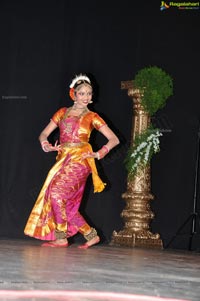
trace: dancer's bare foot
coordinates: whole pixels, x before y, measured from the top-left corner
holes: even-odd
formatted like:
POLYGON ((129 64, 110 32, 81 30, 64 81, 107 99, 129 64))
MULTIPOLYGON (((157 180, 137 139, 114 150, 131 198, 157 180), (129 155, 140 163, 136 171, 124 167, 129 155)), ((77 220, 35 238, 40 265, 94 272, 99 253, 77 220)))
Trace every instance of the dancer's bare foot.
POLYGON ((68 246, 68 242, 67 239, 58 239, 56 240, 47 242, 42 244, 42 247, 66 247, 68 246))
POLYGON ((82 249, 86 249, 94 245, 99 243, 100 241, 100 237, 99 236, 95 236, 95 237, 88 241, 84 244, 79 246, 78 248, 82 249))

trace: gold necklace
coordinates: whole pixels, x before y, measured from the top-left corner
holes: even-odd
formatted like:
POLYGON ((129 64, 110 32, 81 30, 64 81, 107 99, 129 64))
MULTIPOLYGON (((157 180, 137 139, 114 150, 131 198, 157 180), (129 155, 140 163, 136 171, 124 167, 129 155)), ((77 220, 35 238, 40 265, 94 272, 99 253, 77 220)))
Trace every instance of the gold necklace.
MULTIPOLYGON (((88 112, 89 112, 89 110, 87 107, 85 108, 84 109, 80 114, 76 116, 71 116, 74 117, 81 118, 82 116, 88 112)), ((71 107, 67 109, 67 113, 66 111, 64 118, 62 119, 65 120, 67 116, 68 117, 70 114, 71 110, 73 110, 73 107, 71 107)))
POLYGON ((79 108, 74 105, 72 107, 73 110, 86 110, 84 109, 88 107, 85 107, 79 108))

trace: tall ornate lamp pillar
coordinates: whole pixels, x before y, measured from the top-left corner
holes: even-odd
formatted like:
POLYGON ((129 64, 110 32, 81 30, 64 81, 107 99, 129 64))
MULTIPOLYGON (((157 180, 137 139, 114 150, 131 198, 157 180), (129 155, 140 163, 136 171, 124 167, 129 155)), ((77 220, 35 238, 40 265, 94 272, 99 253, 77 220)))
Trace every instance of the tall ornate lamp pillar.
MULTIPOLYGON (((149 167, 138 171, 136 175, 133 179, 127 179, 127 191, 121 197, 125 199, 126 205, 121 214, 124 221, 124 229, 118 232, 114 231, 113 234, 111 244, 113 245, 117 245, 133 247, 137 247, 162 248, 162 242, 159 234, 153 234, 150 230, 150 223, 154 217, 154 213, 151 211, 150 202, 154 197, 151 193, 150 172, 150 165, 149 167)), ((141 91, 133 88, 133 81, 121 82, 121 89, 128 89, 128 96, 133 99, 133 123, 132 128, 131 143, 134 144, 135 135, 140 133, 147 129, 150 122, 150 117, 141 104, 141 91)))

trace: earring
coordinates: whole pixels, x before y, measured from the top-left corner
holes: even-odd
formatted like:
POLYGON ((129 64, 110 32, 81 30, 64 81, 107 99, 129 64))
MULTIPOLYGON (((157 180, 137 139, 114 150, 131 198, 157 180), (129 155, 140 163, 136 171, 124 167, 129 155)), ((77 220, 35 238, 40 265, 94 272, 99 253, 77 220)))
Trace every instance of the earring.
POLYGON ((89 103, 93 103, 92 99, 90 102, 89 100, 89 103))

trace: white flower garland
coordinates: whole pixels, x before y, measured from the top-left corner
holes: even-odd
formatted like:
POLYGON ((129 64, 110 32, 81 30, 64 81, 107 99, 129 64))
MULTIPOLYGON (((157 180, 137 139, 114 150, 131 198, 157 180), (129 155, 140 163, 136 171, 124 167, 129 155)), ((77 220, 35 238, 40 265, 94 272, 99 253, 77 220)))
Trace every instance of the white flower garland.
POLYGON ((76 83, 80 80, 84 80, 90 83, 91 83, 89 78, 85 75, 83 74, 78 74, 80 75, 76 75, 76 76, 72 81, 72 82, 69 87, 72 88, 73 88, 76 83))
POLYGON ((148 162, 150 161, 152 153, 156 153, 159 152, 160 148, 159 146, 160 144, 159 137, 163 135, 162 133, 157 130, 155 133, 151 133, 146 139, 146 141, 141 142, 134 150, 132 154, 131 153, 130 158, 132 158, 135 163, 133 164, 131 168, 130 173, 134 173, 140 166, 145 167, 146 167, 148 162))

